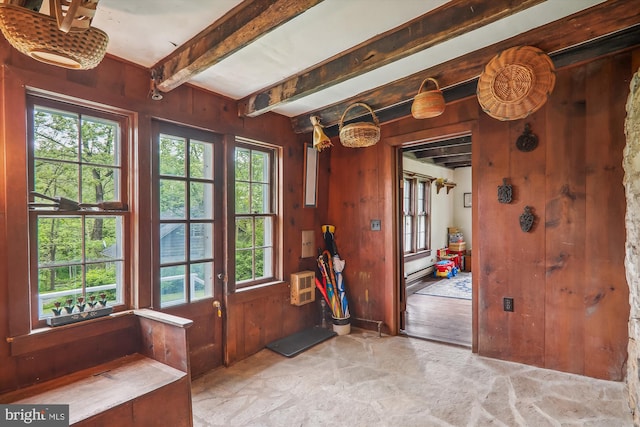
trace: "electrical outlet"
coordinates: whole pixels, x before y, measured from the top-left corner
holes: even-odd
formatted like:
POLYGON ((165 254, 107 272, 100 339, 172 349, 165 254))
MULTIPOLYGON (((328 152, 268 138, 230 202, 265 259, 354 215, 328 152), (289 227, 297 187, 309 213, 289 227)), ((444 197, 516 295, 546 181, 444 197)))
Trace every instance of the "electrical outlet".
POLYGON ((513 298, 508 297, 504 297, 506 298, 503 298, 503 307, 504 311, 509 312, 514 312, 514 302, 513 298))
POLYGON ((371 220, 370 224, 371 226, 371 230, 374 231, 380 231, 381 229, 381 221, 379 220, 371 220))

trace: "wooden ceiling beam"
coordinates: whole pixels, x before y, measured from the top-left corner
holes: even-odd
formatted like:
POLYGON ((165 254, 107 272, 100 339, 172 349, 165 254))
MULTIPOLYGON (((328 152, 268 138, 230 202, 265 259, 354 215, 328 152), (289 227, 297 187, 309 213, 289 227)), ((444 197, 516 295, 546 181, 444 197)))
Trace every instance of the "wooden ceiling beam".
POLYGON ((455 156, 460 155, 467 154, 471 153, 471 143, 467 143, 469 144, 452 145, 434 148, 427 148, 419 150, 414 151, 415 156, 420 159, 420 158, 443 157, 455 156))
POLYGON ((512 0, 453 0, 438 8, 393 30, 386 32, 317 66, 266 89, 253 94, 239 101, 238 106, 239 116, 254 117, 269 111, 278 106, 317 92, 443 42, 540 3, 545 0, 523 0, 516 2, 512 0))
POLYGON ((517 45, 533 45, 547 52, 556 52, 582 43, 586 40, 591 40, 634 26, 640 22, 640 9, 635 2, 624 0, 608 0, 608 1, 577 13, 565 19, 559 20, 455 59, 358 95, 327 107, 300 115, 292 118, 292 127, 296 133, 306 133, 312 131, 310 116, 314 115, 320 117, 322 123, 326 128, 337 125, 344 110, 355 101, 364 102, 377 112, 391 105, 396 105, 410 100, 415 96, 422 81, 427 77, 435 77, 439 81, 441 89, 450 88, 461 83, 475 79, 480 75, 486 63, 498 52, 517 45))
POLYGON ((437 157, 433 157, 432 159, 435 163, 440 164, 448 164, 466 162, 471 162, 471 154, 470 152, 467 154, 463 154, 455 156, 437 157))
POLYGON ((316 5, 324 0, 245 0, 220 19, 209 26, 155 65, 151 69, 153 75, 157 76, 157 88, 164 92, 172 90, 209 67, 217 63, 264 35, 316 5))

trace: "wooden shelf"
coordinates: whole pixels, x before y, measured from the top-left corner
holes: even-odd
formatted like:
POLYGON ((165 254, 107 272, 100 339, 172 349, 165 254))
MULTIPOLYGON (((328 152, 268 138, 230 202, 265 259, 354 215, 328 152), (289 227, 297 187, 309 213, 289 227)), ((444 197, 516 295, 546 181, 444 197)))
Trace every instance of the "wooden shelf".
POLYGON ((439 192, 442 188, 446 188, 447 190, 447 194, 449 194, 450 190, 456 186, 458 184, 454 183, 445 181, 437 180, 435 181, 436 187, 436 193, 439 194, 439 192))

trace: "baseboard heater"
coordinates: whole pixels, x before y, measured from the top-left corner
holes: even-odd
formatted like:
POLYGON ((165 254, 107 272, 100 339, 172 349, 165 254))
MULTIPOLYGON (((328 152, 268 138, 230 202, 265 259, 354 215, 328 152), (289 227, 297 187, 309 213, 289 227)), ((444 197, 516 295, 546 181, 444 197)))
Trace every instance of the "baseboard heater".
POLYGON ((425 267, 414 272, 410 273, 405 276, 405 284, 409 284, 417 281, 423 279, 423 278, 428 276, 433 273, 434 269, 434 268, 435 267, 432 265, 425 267))

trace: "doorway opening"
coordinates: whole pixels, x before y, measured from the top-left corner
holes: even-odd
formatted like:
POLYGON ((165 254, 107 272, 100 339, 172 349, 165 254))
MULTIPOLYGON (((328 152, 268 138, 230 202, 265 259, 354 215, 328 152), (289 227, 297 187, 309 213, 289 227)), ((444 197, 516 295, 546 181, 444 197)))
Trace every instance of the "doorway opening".
POLYGON ((401 331, 405 335, 468 347, 472 348, 472 278, 470 258, 472 238, 471 190, 472 186, 471 161, 471 134, 435 138, 429 141, 411 142, 404 143, 400 149, 401 154, 400 171, 402 196, 399 201, 401 218, 402 271, 401 290, 404 300, 402 311, 401 331))

